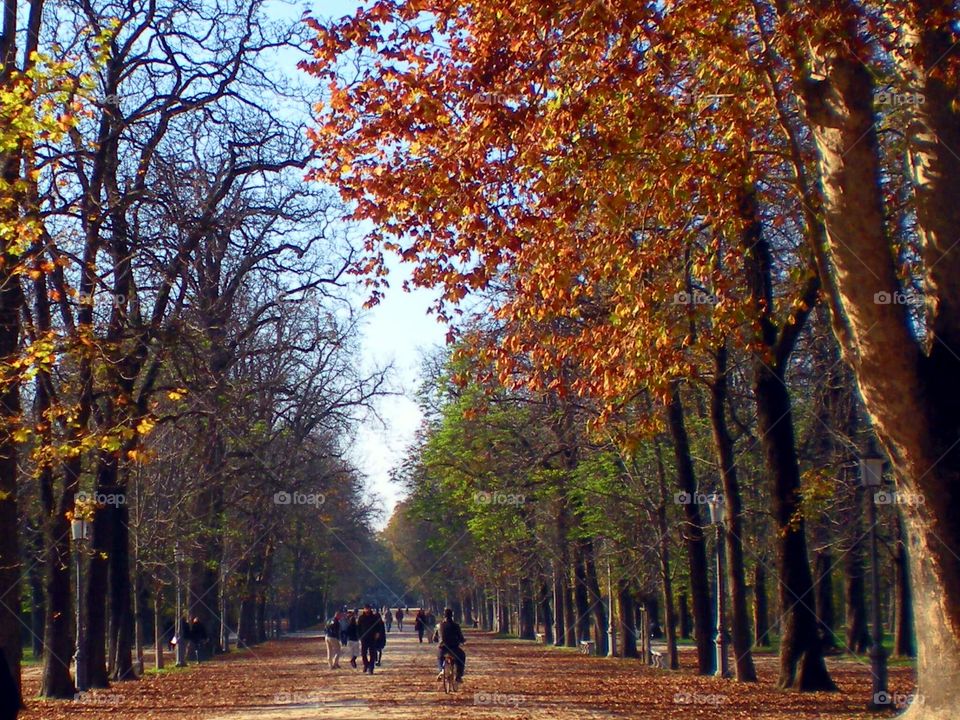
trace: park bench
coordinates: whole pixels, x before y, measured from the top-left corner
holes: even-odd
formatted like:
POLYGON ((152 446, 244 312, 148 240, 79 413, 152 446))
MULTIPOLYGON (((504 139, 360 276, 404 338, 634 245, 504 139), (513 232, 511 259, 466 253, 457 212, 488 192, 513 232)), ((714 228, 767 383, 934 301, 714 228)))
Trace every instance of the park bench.
POLYGON ((580 643, 580 653, 587 655, 592 655, 594 651, 594 642, 590 640, 581 640, 580 643))
POLYGON ((537 632, 536 634, 535 632, 535 640, 537 643, 541 643, 541 644, 545 642, 545 637, 544 633, 537 632))

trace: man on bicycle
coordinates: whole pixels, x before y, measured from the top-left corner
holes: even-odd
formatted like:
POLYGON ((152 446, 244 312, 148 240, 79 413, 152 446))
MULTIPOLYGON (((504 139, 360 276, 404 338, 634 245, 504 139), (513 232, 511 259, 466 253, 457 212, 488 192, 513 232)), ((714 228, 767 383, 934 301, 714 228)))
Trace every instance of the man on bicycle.
POLYGON ((444 657, 448 653, 453 657, 456 668, 456 682, 462 682, 465 664, 465 654, 462 647, 465 641, 461 628, 453 619, 453 610, 447 607, 444 611, 444 620, 437 629, 433 641, 439 640, 438 657, 438 667, 439 671, 438 680, 442 677, 444 657))

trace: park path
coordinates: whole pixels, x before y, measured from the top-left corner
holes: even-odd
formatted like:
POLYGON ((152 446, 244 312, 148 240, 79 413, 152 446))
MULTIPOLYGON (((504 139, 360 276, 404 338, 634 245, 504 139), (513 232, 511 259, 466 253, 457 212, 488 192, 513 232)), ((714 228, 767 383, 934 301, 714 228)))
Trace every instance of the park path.
MULTIPOLYGON (((464 686, 458 694, 446 696, 437 688, 435 665, 436 645, 418 642, 413 631, 390 632, 382 666, 372 677, 348 666, 332 672, 326 665, 323 638, 317 633, 299 633, 187 669, 148 675, 143 679, 88 693, 75 702, 29 699, 38 687, 35 669, 25 677, 29 707, 21 720, 106 720, 112 718, 139 720, 420 720, 432 719, 571 720, 610 718, 669 718, 742 719, 867 718, 864 705, 870 684, 868 667, 858 662, 830 660, 830 669, 842 692, 803 694, 775 691, 776 657, 757 655, 761 683, 748 685, 693 674, 693 653, 682 652, 683 669, 675 673, 642 666, 637 661, 587 657, 573 651, 467 631, 468 663, 464 686)), ((905 695, 912 689, 912 671, 895 667, 891 673, 891 690, 905 695)))

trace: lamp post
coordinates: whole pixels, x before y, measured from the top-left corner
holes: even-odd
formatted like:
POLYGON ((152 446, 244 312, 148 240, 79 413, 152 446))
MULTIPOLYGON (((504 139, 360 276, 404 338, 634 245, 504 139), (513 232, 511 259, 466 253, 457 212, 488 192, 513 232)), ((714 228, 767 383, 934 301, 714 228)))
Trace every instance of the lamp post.
POLYGON ((75 545, 76 581, 76 639, 75 662, 76 687, 79 693, 87 690, 87 683, 86 660, 84 646, 85 642, 85 627, 82 600, 83 579, 82 572, 82 554, 85 542, 89 537, 89 522, 77 515, 75 510, 75 516, 71 521, 71 536, 75 545))
POLYGON ((724 620, 725 611, 724 570, 724 546, 725 538, 723 526, 723 509, 724 499, 722 495, 714 493, 708 497, 708 505, 711 523, 715 525, 717 530, 716 549, 716 557, 717 569, 716 574, 717 594, 716 643, 716 677, 730 677, 727 653, 727 637, 724 620))
POLYGON ((183 668, 186 664, 184 658, 185 651, 183 638, 181 567, 184 557, 182 550, 177 546, 175 550, 174 556, 176 568, 176 601, 175 638, 175 665, 183 668))
POLYGON ((882 487, 884 459, 872 451, 860 459, 860 481, 868 497, 868 504, 871 544, 872 611, 873 636, 869 655, 871 662, 872 686, 872 696, 868 707, 872 709, 888 709, 890 705, 887 684, 887 671, 886 652, 883 646, 883 630, 881 618, 878 556, 877 523, 877 516, 875 492, 882 487))
POLYGON ((608 558, 607 563, 608 585, 609 608, 608 627, 608 648, 607 657, 616 657, 616 633, 614 615, 615 601, 612 588, 612 578, 610 562, 608 558))

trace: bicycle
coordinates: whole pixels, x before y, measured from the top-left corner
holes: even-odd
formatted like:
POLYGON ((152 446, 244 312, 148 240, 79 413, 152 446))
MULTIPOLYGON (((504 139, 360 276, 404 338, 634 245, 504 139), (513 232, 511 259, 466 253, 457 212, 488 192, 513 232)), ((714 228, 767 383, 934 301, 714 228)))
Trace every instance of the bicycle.
POLYGON ((449 653, 445 653, 444 658, 442 676, 443 688, 445 693, 452 693, 457 691, 456 672, 456 664, 453 655, 449 653))

